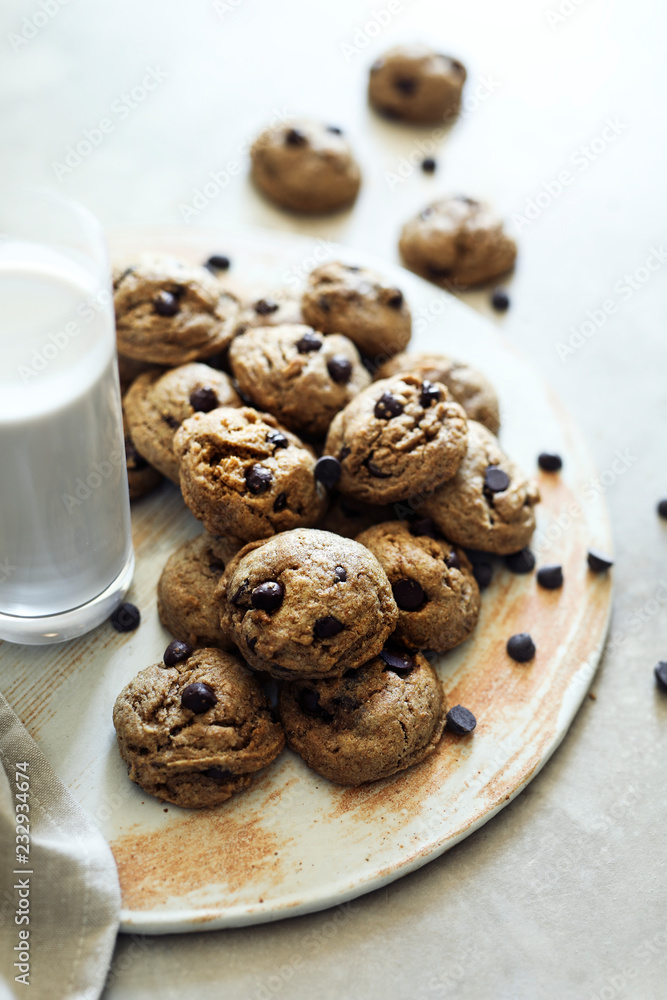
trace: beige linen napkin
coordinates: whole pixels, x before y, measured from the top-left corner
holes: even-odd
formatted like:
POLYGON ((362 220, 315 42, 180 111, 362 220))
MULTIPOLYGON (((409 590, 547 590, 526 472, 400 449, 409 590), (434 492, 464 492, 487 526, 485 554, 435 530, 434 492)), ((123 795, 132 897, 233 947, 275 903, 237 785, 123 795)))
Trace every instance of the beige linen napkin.
POLYGON ((119 925, 120 892, 114 859, 104 838, 64 785, 0 693, 0 1000, 23 996, 35 1000, 96 1000, 102 992, 119 925), (16 816, 28 817, 29 831, 24 832, 26 820, 16 816))

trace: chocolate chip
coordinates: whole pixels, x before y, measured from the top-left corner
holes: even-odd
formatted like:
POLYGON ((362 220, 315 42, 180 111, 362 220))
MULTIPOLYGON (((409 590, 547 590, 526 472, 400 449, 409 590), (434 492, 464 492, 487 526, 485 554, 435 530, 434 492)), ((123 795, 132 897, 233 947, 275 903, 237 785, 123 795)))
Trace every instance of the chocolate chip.
POLYGON ((282 604, 284 597, 284 587, 280 582, 272 581, 265 581, 254 588, 251 594, 251 601, 254 608, 269 612, 277 610, 282 604))
POLYGON ((272 430, 267 433, 265 441, 275 448, 287 448, 289 445, 289 441, 286 435, 280 431, 276 430, 272 430))
POLYGON ((510 300, 506 290, 499 288, 494 290, 491 297, 491 304, 493 309, 499 312, 503 312, 507 311, 510 305, 510 300))
POLYGON ((325 721, 331 720, 332 716, 321 708, 320 704, 318 692, 304 687, 297 695, 297 700, 300 708, 303 713, 312 717, 321 718, 325 721))
POLYGON ((339 634, 344 629, 344 625, 339 620, 332 616, 327 616, 316 620, 313 631, 315 636, 320 639, 331 638, 339 634))
POLYGON ((387 301, 387 305, 392 308, 398 310, 402 307, 404 299, 402 292, 398 290, 390 296, 387 301))
POLYGON ((435 159, 431 157, 427 157, 422 161, 421 168, 424 173, 431 174, 435 172, 437 165, 435 159))
POLYGON ((217 698, 213 690, 208 684, 201 682, 195 682, 186 686, 182 692, 181 701, 182 707, 191 711, 196 714, 202 714, 214 707, 217 702, 217 698))
POLYGON ((424 602, 425 595, 422 587, 417 581, 411 578, 398 580, 392 587, 393 595, 399 609, 406 611, 413 611, 418 609, 424 602))
POLYGON ((657 505, 657 511, 658 515, 662 518, 667 519, 667 499, 661 499, 657 505))
POLYGON ((167 414, 162 416, 163 421, 170 427, 175 430, 179 428, 180 424, 178 420, 171 415, 167 414))
POLYGON ((194 651, 194 647, 188 643, 177 640, 173 640, 166 648, 163 657, 163 661, 166 666, 170 667, 174 666, 178 663, 187 660, 194 651))
POLYGON ((329 132, 333 134, 339 135, 343 135, 343 130, 337 126, 330 125, 325 129, 329 132))
POLYGON ((247 590, 247 580, 246 583, 242 584, 237 590, 232 599, 232 603, 236 606, 240 605, 245 597, 247 590))
POLYGON ((398 77, 393 81, 394 87, 406 96, 411 96, 415 91, 417 86, 417 82, 414 78, 402 77, 398 77))
POLYGON ((483 561, 473 562, 473 575, 480 589, 481 590, 486 589, 491 583, 493 576, 493 567, 490 561, 486 562, 483 561))
POLYGON ((326 488, 331 489, 338 483, 341 475, 341 465, 337 458, 333 456, 326 455, 321 457, 316 461, 314 471, 315 479, 323 484, 326 488))
POLYGON ((141 617, 139 609, 133 604, 128 602, 124 602, 119 605, 110 616, 109 621, 113 628, 118 632, 122 633, 132 631, 136 629, 140 623, 141 617))
POLYGON ((253 308, 258 315, 269 315, 275 312, 279 309, 279 304, 271 299, 264 299, 264 298, 255 302, 253 308))
POLYGON ((495 493, 506 491, 510 483, 509 476, 499 466, 489 465, 485 471, 484 485, 490 492, 495 493))
POLYGON ((226 783, 236 776, 229 770, 216 767, 210 767, 201 772, 202 775, 219 783, 226 783))
POLYGON ((318 300, 318 307, 324 312, 328 313, 331 307, 328 301, 325 296, 320 296, 318 300))
POLYGON ((231 263, 230 259, 224 255, 214 254, 208 258, 204 265, 210 269, 219 270, 228 270, 231 263))
POLYGON ((505 564, 510 571, 519 574, 523 574, 531 572, 535 565, 535 557, 530 548, 527 546, 518 552, 505 556, 505 564))
POLYGON ((159 315, 165 317, 171 317, 178 313, 180 307, 178 298, 174 293, 162 290, 156 295, 153 302, 154 311, 159 315))
POLYGON ((209 386, 203 386, 193 391, 190 396, 190 404, 196 412, 210 412, 219 406, 219 399, 214 389, 209 386))
POLYGON ((521 633, 513 635, 508 641, 506 647, 508 655, 517 662, 526 662, 533 659, 536 652, 536 648, 531 636, 527 633, 521 633))
POLYGON ((260 464, 256 463, 246 470, 245 478, 248 489, 255 495, 263 493, 269 488, 273 478, 273 474, 271 470, 260 464))
POLYGON ((345 568, 341 566, 337 566, 334 571, 334 577, 336 583, 343 582, 347 582, 347 574, 345 568))
POLYGON ((372 476, 376 478, 383 478, 381 479, 391 478, 392 473, 385 473, 376 465, 368 458, 364 463, 370 474, 372 476))
POLYGON ((410 532, 414 537, 425 536, 429 536, 434 539, 437 537, 437 530, 435 524, 431 518, 426 517, 415 520, 410 526, 410 532))
POLYGON ((456 551, 452 550, 446 558, 445 562, 448 568, 453 569, 460 569, 460 560, 456 551))
POLYGON ((285 509, 287 502, 287 494, 284 492, 280 492, 276 498, 273 505, 273 512, 278 513, 285 509))
POLYGON ((306 332, 296 343, 297 351, 302 354, 320 351, 323 343, 322 338, 313 332, 306 332))
POLYGON ((472 712, 459 704, 448 711, 446 717, 446 728, 457 735, 464 735, 468 734, 474 730, 476 726, 476 719, 472 712))
POLYGON ((420 396, 420 404, 424 409, 428 409, 432 404, 432 403, 440 401, 442 393, 439 387, 428 380, 423 380, 420 396))
POLYGON ((385 392, 376 403, 374 409, 374 414, 377 419, 381 419, 388 420, 400 415, 404 409, 403 405, 391 392, 385 392))
POLYGON ((599 573, 607 572, 613 565, 613 561, 611 558, 597 550, 591 549, 588 553, 587 559, 588 565, 592 572, 599 573))
POLYGON ((301 147, 307 145, 307 137, 301 129, 292 128, 286 133, 285 142, 289 145, 301 147))
POLYGON ((209 570, 213 573, 221 574, 225 568, 225 564, 222 560, 213 558, 209 563, 209 570))
POLYGON ((537 573, 537 581, 540 586, 546 589, 559 589, 563 584, 563 578, 562 567, 559 565, 547 565, 539 569, 537 573))
POLYGON ((344 384, 348 382, 352 373, 352 362, 343 355, 338 354, 333 356, 327 363, 327 369, 332 380, 338 384, 344 384))
POLYGON ((554 472, 558 471, 562 468, 563 462, 561 456, 555 453, 545 453, 540 454, 538 457, 538 465, 543 471, 554 472))
POLYGON ((381 651, 379 655, 386 665, 385 670, 388 669, 400 675, 405 675, 415 668, 415 664, 411 657, 406 653, 398 652, 386 648, 381 651))
POLYGON ((654 671, 656 682, 662 691, 667 692, 667 662, 661 661, 655 666, 654 671))

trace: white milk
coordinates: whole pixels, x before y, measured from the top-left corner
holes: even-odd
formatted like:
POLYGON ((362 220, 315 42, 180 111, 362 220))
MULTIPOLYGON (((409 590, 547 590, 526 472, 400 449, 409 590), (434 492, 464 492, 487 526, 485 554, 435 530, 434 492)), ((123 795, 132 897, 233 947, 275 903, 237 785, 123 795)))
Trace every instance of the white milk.
POLYGON ((32 244, 0 242, 0 614, 43 617, 74 609, 94 599, 112 584, 130 558, 129 506, 119 393, 115 363, 113 315, 110 292, 101 288, 89 271, 64 256, 32 244))

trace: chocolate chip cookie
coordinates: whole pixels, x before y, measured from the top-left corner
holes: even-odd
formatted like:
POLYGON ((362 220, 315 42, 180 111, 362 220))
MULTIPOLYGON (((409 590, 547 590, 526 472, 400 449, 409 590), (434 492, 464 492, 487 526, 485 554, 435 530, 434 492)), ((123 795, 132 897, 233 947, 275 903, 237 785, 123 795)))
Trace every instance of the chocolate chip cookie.
POLYGON ((398 612, 386 574, 373 554, 357 542, 315 529, 296 529, 242 549, 229 565, 219 584, 222 628, 230 631, 248 663, 255 669, 265 671, 277 678, 336 676, 367 661, 378 653, 396 625, 398 612))
POLYGON ((230 347, 229 359, 232 370, 241 390, 260 409, 271 413, 290 430, 317 435, 325 435, 334 416, 362 389, 370 383, 370 378, 353 343, 345 336, 334 334, 326 337, 308 325, 287 325, 275 327, 256 327, 235 338, 230 347))
POLYGON ((236 408, 222 407, 209 413, 199 412, 184 422, 174 438, 174 449, 180 464, 180 484, 185 502, 210 533, 235 537, 247 541, 268 536, 302 525, 313 525, 322 517, 327 505, 326 490, 314 477, 315 454, 293 434, 282 427, 272 415, 261 413, 249 407, 236 408))
POLYGON ((157 595, 158 614, 163 625, 178 639, 189 643, 194 646, 208 646, 233 650, 234 645, 230 635, 220 627, 220 611, 215 591, 226 566, 242 545, 237 540, 212 536, 205 532, 195 538, 185 542, 174 551, 167 561, 158 582, 157 595))
POLYGON ((387 649, 358 669, 347 671, 342 677, 293 682, 282 686, 279 707, 288 745, 302 757, 307 765, 331 781, 343 785, 357 785, 387 777, 421 762, 435 750, 443 732, 446 711, 444 694, 437 675, 423 656, 387 649))
POLYGON ((407 371, 433 382, 439 382, 445 385, 453 399, 463 407, 468 418, 483 424, 496 435, 500 426, 499 403, 494 389, 489 380, 477 369, 463 362, 438 354, 403 352, 383 364, 378 370, 375 376, 375 380, 384 379, 407 371))
POLYGON ((202 363, 191 363, 166 371, 160 370, 147 372, 136 379, 126 394, 124 402, 129 429, 137 448, 153 465, 174 482, 179 483, 179 464, 173 449, 174 435, 183 422, 197 412, 208 412, 220 406, 241 406, 241 400, 227 375, 202 363))
POLYGON ((470 564, 462 549, 454 547, 436 532, 432 523, 428 524, 422 519, 411 525, 404 521, 393 521, 380 524, 361 533, 356 539, 375 555, 387 574, 400 613, 395 638, 409 648, 445 652, 467 639, 475 628, 480 611, 480 593, 470 564))
POLYGON ((374 270, 332 261, 315 269, 309 274, 308 284, 302 299, 302 310, 305 321, 324 333, 342 333, 354 342, 362 355, 373 359, 377 357, 386 358, 404 349, 411 338, 411 314, 401 290, 374 270))
POLYGON ((272 720, 266 698, 257 681, 234 655, 215 649, 200 649, 174 665, 156 664, 143 670, 123 689, 114 706, 113 717, 121 757, 129 765, 129 778, 156 798, 187 808, 199 808, 219 805, 251 784, 254 773, 274 760, 285 744, 281 726, 272 720))
POLYGON ((371 503, 385 504, 402 500, 436 486, 455 475, 466 449, 467 423, 464 409, 450 398, 445 386, 406 374, 374 383, 358 395, 333 419, 325 445, 325 453, 337 459, 340 464, 339 490, 342 494, 371 503))
POLYGON ((432 518, 440 531, 455 544, 478 550, 504 555, 517 552, 528 544, 535 528, 534 506, 539 500, 539 491, 535 481, 527 479, 521 471, 504 453, 494 435, 480 423, 469 421, 467 451, 456 475, 424 501, 423 513, 432 518))
POLYGON ((231 339, 238 320, 239 302, 208 269, 165 256, 146 255, 135 264, 116 271, 114 279, 114 298, 118 353, 135 360, 164 365, 177 365, 198 359, 204 359, 224 349, 231 339))
POLYGON ((360 187, 361 173, 346 137, 338 126, 324 124, 308 119, 300 119, 289 123, 282 123, 267 128, 255 141, 251 149, 252 174, 254 181, 267 197, 280 206, 302 213, 327 213, 346 207, 354 201, 360 187))
POLYGON ((466 79, 466 69, 460 61, 449 56, 438 53, 426 45, 414 44, 398 46, 389 50, 371 66, 368 91, 369 100, 376 110, 389 117, 416 123, 430 123, 447 122, 456 117, 460 108, 462 90, 466 79))
POLYGON ((481 284, 509 271, 514 265, 517 252, 516 242, 504 231, 502 220, 487 206, 466 196, 454 196, 434 202, 405 224, 400 237, 399 248, 404 261, 409 268, 433 281, 466 286, 481 284))

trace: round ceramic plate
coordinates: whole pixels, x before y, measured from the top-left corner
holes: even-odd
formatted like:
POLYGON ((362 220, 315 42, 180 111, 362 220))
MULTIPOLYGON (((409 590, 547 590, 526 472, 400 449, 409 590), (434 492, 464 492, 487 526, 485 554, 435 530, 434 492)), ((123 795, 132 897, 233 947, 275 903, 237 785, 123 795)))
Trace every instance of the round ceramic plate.
POLYGON ((182 227, 117 233, 110 238, 112 257, 119 261, 142 251, 160 250, 202 262, 213 252, 224 252, 234 260, 228 281, 256 297, 286 287, 297 289, 312 266, 329 258, 370 265, 390 275, 406 295, 414 316, 413 350, 441 351, 473 363, 490 377, 501 397, 502 445, 523 468, 538 476, 542 493, 535 544, 539 562, 561 562, 566 584, 557 592, 537 588, 535 574, 513 576, 499 560, 492 585, 484 592, 481 617, 474 637, 436 663, 450 704, 464 704, 479 720, 474 735, 461 739, 446 733, 436 752, 422 764, 392 778, 360 788, 338 788, 312 772, 289 750, 257 777, 251 789, 216 810, 188 811, 156 801, 130 782, 116 745, 110 714, 118 692, 137 671, 160 659, 170 637, 158 621, 155 596, 158 577, 170 551, 201 528, 184 506, 177 489, 169 483, 133 507, 133 531, 138 564, 130 597, 143 612, 138 631, 120 636, 107 624, 77 641, 55 647, 0 646, 0 687, 77 799, 97 818, 117 860, 123 897, 122 930, 145 933, 179 932, 263 922, 329 907, 379 887, 423 865, 480 827, 522 790, 559 745, 587 691, 601 653, 610 611, 611 580, 588 572, 585 553, 590 546, 610 550, 608 515, 600 492, 584 489, 596 473, 578 430, 538 374, 484 319, 457 300, 402 269, 326 242, 260 232, 230 232, 182 227), (530 664, 518 665, 505 654, 508 636, 530 630, 538 651, 530 664), (535 460, 541 450, 556 450, 565 457, 562 475, 539 473, 535 460))

